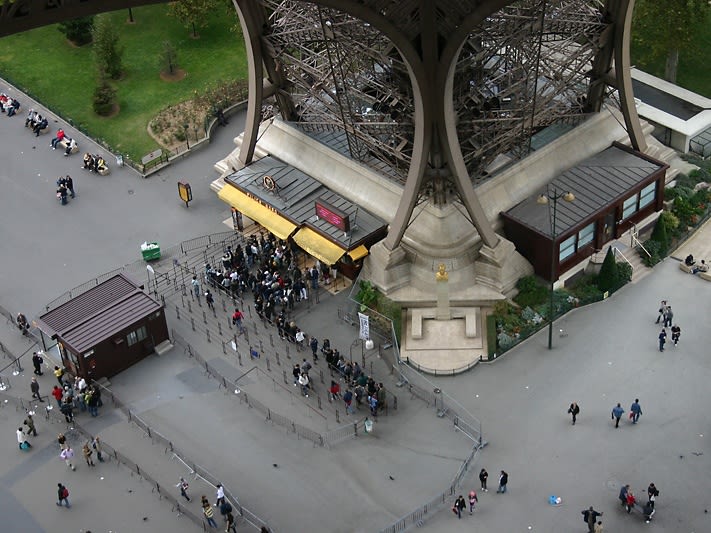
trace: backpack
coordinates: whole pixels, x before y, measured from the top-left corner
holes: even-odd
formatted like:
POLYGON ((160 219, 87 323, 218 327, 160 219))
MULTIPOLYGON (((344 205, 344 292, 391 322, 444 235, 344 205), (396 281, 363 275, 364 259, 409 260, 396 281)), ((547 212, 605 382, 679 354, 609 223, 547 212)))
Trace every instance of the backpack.
POLYGON ((67 488, 63 486, 61 494, 63 499, 65 499, 69 497, 69 492, 67 488))
POLYGON ((231 505, 229 502, 225 501, 220 507, 220 514, 225 515, 233 510, 231 505))

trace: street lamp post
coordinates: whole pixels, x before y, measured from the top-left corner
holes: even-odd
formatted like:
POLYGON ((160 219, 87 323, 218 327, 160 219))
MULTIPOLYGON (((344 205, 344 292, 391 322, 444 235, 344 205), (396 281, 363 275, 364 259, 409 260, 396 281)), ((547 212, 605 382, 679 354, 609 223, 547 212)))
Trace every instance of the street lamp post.
POLYGON ((551 228, 551 246, 550 269, 550 278, 549 293, 550 291, 548 326, 548 350, 552 349, 552 339, 554 315, 554 290, 556 255, 557 248, 556 243, 556 229, 557 203, 560 198, 567 202, 573 202, 576 198, 570 191, 564 192, 559 192, 555 187, 551 190, 547 189, 545 194, 541 194, 537 199, 537 203, 548 205, 549 213, 549 220, 551 228))

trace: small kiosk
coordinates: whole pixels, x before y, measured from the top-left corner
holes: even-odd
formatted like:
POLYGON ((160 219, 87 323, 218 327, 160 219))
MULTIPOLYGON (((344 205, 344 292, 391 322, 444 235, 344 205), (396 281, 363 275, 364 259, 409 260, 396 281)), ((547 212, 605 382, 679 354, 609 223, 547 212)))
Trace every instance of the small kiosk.
POLYGON ((113 376, 154 352, 156 346, 170 339, 163 306, 143 291, 141 286, 123 274, 118 274, 39 317, 37 324, 43 335, 56 341, 63 365, 73 373, 92 380, 113 376))

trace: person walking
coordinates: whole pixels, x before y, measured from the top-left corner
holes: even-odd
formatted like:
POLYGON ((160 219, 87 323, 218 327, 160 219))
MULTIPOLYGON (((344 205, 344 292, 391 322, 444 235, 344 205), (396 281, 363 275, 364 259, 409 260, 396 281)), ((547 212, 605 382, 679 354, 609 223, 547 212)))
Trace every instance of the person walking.
POLYGON ((603 529, 602 522, 600 521, 598 521, 596 525, 595 523, 594 529, 594 533, 603 533, 603 529))
POLYGON ((97 458, 100 462, 104 462, 103 456, 102 453, 102 444, 99 436, 98 435, 93 438, 92 445, 97 454, 97 458))
POLYGON ((203 513, 210 527, 217 528, 218 526, 214 518, 214 512, 212 506, 208 503, 203 508, 203 513))
POLYGON ((353 394, 349 387, 346 387, 346 391, 343 395, 343 399, 345 406, 346 414, 354 414, 355 412, 352 406, 353 394))
POLYGON ((63 388, 65 384, 63 380, 64 372, 60 367, 55 365, 53 373, 59 384, 59 388, 63 388))
POLYGON ((23 313, 18 313, 16 317, 16 324, 21 333, 26 336, 29 334, 29 330, 30 326, 28 321, 26 317, 23 313))
POLYGON ((489 474, 488 473, 485 468, 482 468, 479 474, 479 478, 481 485, 481 490, 484 492, 488 492, 487 486, 487 482, 489 474))
POLYGON ((87 465, 92 467, 96 465, 94 464, 92 456, 93 456, 93 452, 89 445, 89 443, 88 442, 83 445, 82 450, 83 455, 87 464, 87 465))
POLYGON ((629 484, 627 484, 622 486, 619 493, 618 498, 621 502, 621 505, 626 506, 627 502, 627 492, 628 494, 630 488, 629 484))
POLYGON ((478 503, 478 498, 476 493, 473 489, 468 495, 469 503, 469 514, 472 515, 475 508, 476 503, 478 503))
POLYGON ((318 341, 316 337, 312 336, 311 335, 309 345, 311 349, 314 363, 315 365, 318 360, 317 351, 318 353, 318 341))
POLYGON ((643 414, 639 403, 639 399, 634 399, 636 400, 632 403, 630 408, 632 421, 633 424, 636 424, 639 419, 639 417, 643 414))
POLYGON ((188 496, 187 492, 189 485, 187 481, 182 477, 180 477, 180 482, 175 486, 180 489, 180 493, 182 497, 184 497, 189 503, 192 499, 188 496))
POLYGON ((453 510, 457 515, 459 520, 460 518, 461 520, 461 515, 462 511, 466 509, 466 502, 462 495, 459 495, 454 504, 453 510))
POLYGON ((597 522, 597 518, 603 515, 603 512, 599 512, 594 510, 593 506, 590 506, 589 509, 583 510, 582 513, 584 520, 588 526, 588 533, 594 533, 594 529, 597 522))
POLYGON ((577 403, 573 402, 572 404, 571 402, 569 409, 568 408, 568 413, 572 415, 572 425, 576 425, 576 418, 579 413, 580 413, 580 409, 577 403))
POLYGON ((235 309, 235 310, 232 316, 232 324, 239 330, 239 334, 245 333, 245 328, 243 325, 244 315, 239 309, 235 309))
POLYGON ((220 505, 224 504, 225 500, 224 487, 220 484, 219 483, 216 487, 216 500, 215 507, 219 507, 220 505))
POLYGON ((497 493, 506 493, 507 489, 508 477, 508 473, 503 470, 502 469, 499 478, 499 485, 497 491, 497 493))
POLYGON ((232 533, 236 533, 236 520, 232 512, 228 512, 226 515, 226 528, 225 532, 228 533, 232 530, 232 533))
POLYGON ((31 434, 36 437, 37 433, 34 421, 32 415, 28 413, 23 423, 27 428, 27 435, 31 434))
POLYGON ((56 385, 55 385, 51 393, 57 402, 59 408, 61 409, 63 394, 63 389, 56 385))
POLYGON ((60 447, 60 451, 65 449, 67 447, 66 442, 66 437, 63 433, 59 433, 57 437, 57 441, 60 447))
POLYGON ((619 423, 621 418, 624 413, 624 409, 622 408, 620 403, 616 403, 618 404, 612 409, 611 416, 612 419, 615 420, 615 428, 619 428, 619 423))
POLYGON ((214 298, 210 290, 208 288, 205 293, 205 298, 208 308, 214 311, 215 310, 214 303, 214 298))
POLYGON ((667 302, 666 300, 662 300, 658 311, 658 315, 657 319, 655 323, 659 324, 662 319, 664 318, 667 306, 667 302))
POLYGON ((675 325, 671 327, 671 338, 674 345, 675 346, 677 346, 679 341, 681 332, 681 328, 676 324, 673 324, 675 325))
POLYGON ((33 353, 32 361, 34 369, 34 374, 39 376, 43 376, 43 372, 41 370, 41 366, 44 362, 43 358, 39 355, 38 351, 33 353))
POLYGON ((61 454, 60 452, 60 457, 71 471, 75 471, 75 467, 72 462, 74 456, 74 452, 71 446, 67 445, 66 448, 62 449, 61 454))
POLYGON ((75 198, 75 193, 73 185, 73 181, 71 177, 68 175, 66 175, 65 182, 65 184, 71 196, 71 198, 75 198))
POLYGON ((37 398, 40 402, 44 402, 40 394, 40 387, 38 382, 37 381, 36 377, 32 377, 31 380, 30 388, 32 393, 32 398, 37 398))
POLYGON ((648 506, 652 509, 654 509, 656 498, 659 494, 659 490, 657 488, 654 483, 650 483, 647 490, 648 496, 648 506))
POLYGON ((659 351, 662 352, 664 351, 664 347, 666 340, 667 335, 666 330, 667 329, 663 327, 658 336, 659 347, 659 351))
POLYGON ((55 504, 61 508, 63 501, 67 508, 71 507, 69 500, 69 492, 68 488, 61 483, 58 483, 57 486, 58 486, 57 493, 58 500, 55 504))
POLYGON ((201 286, 199 280, 197 279, 197 275, 193 275, 191 283, 194 295, 199 305, 200 303, 201 286))
POLYGON ((666 327, 671 327, 674 314, 673 313, 671 306, 667 306, 664 315, 664 319, 663 326, 666 327))
POLYGON ((31 448, 31 444, 28 442, 22 427, 19 427, 16 432, 17 439, 18 443, 19 450, 25 450, 31 448))

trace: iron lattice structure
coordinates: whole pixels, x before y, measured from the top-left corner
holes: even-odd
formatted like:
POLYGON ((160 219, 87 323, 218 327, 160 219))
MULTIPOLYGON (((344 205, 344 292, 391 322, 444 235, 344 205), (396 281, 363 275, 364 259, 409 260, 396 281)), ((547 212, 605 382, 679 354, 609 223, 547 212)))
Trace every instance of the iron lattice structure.
MULTIPOLYGON (((593 63, 601 47, 601 37, 611 21, 605 18, 605 4, 599 0, 526 0, 512 3, 490 15, 470 31, 457 57, 451 96, 461 151, 470 179, 476 184, 489 176, 492 164, 520 160, 530 152, 532 135, 544 128, 557 123, 577 124, 594 108, 587 103, 593 63)), ((349 156, 404 184, 412 161, 414 126, 413 90, 405 62, 393 42, 374 26, 347 13, 310 2, 260 0, 267 14, 266 44, 284 80, 281 89, 289 95, 292 107, 280 110, 284 119, 294 121, 307 133, 336 132, 344 139, 342 146, 349 156)), ((453 2, 446 12, 438 11, 440 31, 454 30, 457 22, 466 16, 468 2, 453 2)), ((417 44, 418 12, 415 8, 398 23, 417 44)), ((394 2, 369 2, 382 14, 388 14, 394 2)), ((398 11, 407 14, 407 2, 399 3, 398 11)))
POLYGON ((413 98, 408 74, 400 54, 390 40, 369 24, 340 11, 313 4, 291 1, 263 0, 263 4, 268 13, 269 28, 265 35, 269 47, 286 82, 283 86, 291 98, 295 115, 284 114, 284 119, 297 121, 301 129, 308 133, 336 132, 343 136, 341 146, 351 158, 372 166, 396 180, 404 182, 408 172, 413 150, 413 98))

